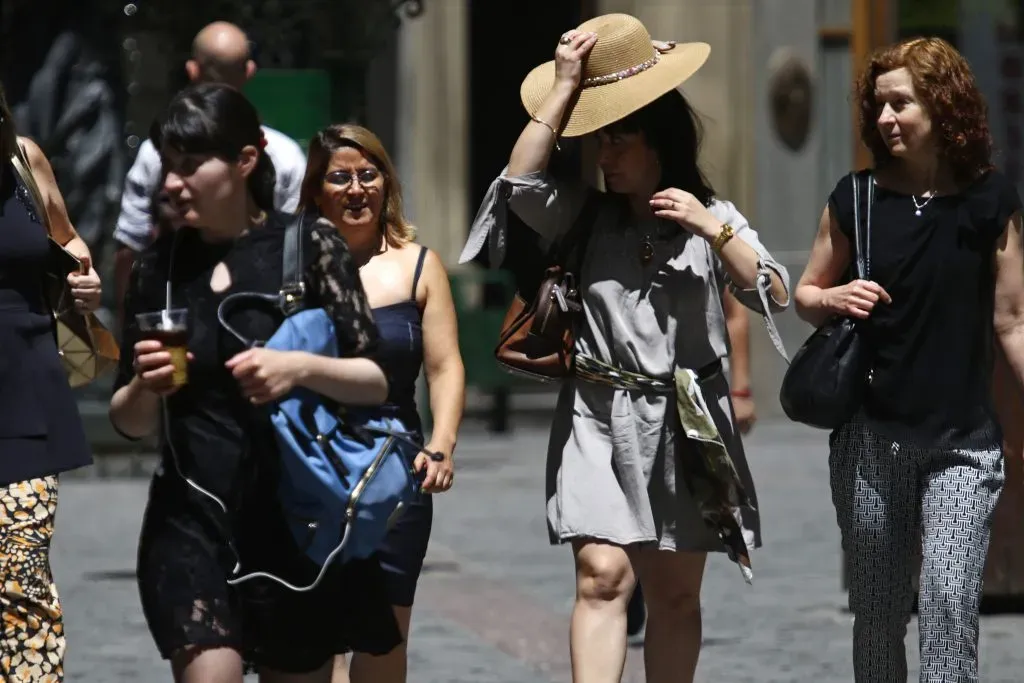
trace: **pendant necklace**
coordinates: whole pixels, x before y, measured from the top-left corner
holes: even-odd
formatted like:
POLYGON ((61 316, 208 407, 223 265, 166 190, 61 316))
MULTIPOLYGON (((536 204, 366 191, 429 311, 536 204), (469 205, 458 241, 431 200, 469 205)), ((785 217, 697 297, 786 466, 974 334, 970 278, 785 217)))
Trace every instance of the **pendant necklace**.
POLYGON ((654 257, 654 247, 649 233, 645 233, 641 241, 640 250, 640 258, 642 265, 646 266, 654 257))
POLYGON ((642 265, 646 266, 654 259, 655 253, 655 242, 665 241, 666 239, 670 239, 678 232, 675 228, 673 223, 659 219, 654 227, 654 232, 650 229, 645 229, 642 234, 639 251, 639 257, 642 265))
POLYGON ((934 191, 933 191, 926 197, 922 194, 923 201, 919 202, 916 195, 912 195, 912 200, 915 206, 915 215, 919 217, 922 215, 922 210, 934 199, 936 195, 934 191))

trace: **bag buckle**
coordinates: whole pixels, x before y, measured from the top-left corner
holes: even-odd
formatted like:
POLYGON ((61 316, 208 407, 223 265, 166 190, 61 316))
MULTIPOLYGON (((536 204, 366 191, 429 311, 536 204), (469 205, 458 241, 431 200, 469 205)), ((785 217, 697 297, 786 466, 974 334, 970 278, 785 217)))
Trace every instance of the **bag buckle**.
POLYGON ((305 283, 301 282, 284 285, 279 292, 279 307, 285 315, 291 315, 300 309, 306 292, 305 283))
POLYGON ((552 291, 560 309, 565 313, 570 312, 570 304, 565 295, 576 296, 575 279, 571 273, 566 273, 562 282, 553 286, 552 291))

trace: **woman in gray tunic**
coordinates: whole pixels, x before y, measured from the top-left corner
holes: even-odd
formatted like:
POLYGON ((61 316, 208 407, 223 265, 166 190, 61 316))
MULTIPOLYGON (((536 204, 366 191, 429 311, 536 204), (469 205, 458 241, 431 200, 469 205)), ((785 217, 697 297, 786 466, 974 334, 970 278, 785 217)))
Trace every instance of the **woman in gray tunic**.
POLYGON ((577 573, 577 595, 570 638, 574 682, 619 681, 626 656, 626 606, 638 578, 643 584, 649 611, 644 651, 648 681, 692 681, 701 642, 699 595, 707 551, 728 551, 749 579, 748 548, 760 545, 755 493, 732 417, 728 383, 720 367, 729 350, 721 297, 727 285, 746 306, 765 314, 789 304, 788 277, 731 202, 717 200, 698 168, 699 122, 676 87, 697 70, 709 54, 707 44, 656 43, 637 19, 626 15, 605 15, 562 35, 554 60, 532 71, 520 90, 531 119, 513 149, 509 165, 486 197, 461 260, 473 258, 490 235, 492 264, 502 261, 508 207, 544 239, 555 240, 570 228, 587 202, 597 202, 580 270, 583 319, 577 335, 575 376, 563 385, 553 426, 548 457, 547 511, 552 543, 572 543, 577 573), (558 130, 567 137, 596 132, 606 194, 550 178, 545 171, 558 130))

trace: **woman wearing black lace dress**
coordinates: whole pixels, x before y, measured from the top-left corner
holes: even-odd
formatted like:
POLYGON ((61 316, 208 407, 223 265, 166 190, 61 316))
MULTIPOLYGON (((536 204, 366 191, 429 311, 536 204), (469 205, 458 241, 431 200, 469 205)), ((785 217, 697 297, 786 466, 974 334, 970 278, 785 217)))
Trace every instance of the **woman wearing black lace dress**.
MULTIPOLYGON (((295 548, 276 499, 277 450, 265 403, 301 385, 345 403, 379 403, 387 396, 388 382, 375 361, 376 331, 352 258, 337 231, 315 227, 306 230, 304 282, 314 305, 326 308, 335 320, 342 359, 260 349, 247 350, 217 322, 217 306, 227 295, 239 291, 276 293, 281 286, 284 229, 272 209, 274 170, 262 149, 259 122, 253 106, 235 90, 221 85, 200 85, 178 94, 151 135, 162 156, 166 190, 181 227, 166 233, 136 262, 126 305, 125 350, 110 410, 113 424, 128 437, 141 437, 159 430, 162 404, 166 406, 162 465, 154 477, 140 543, 138 569, 140 591, 146 619, 162 655, 171 660, 176 682, 241 683, 246 668, 257 668, 266 683, 329 681, 332 656, 352 648, 384 654, 401 641, 376 560, 335 566, 313 592, 293 593, 273 582, 255 581, 232 587, 227 583, 238 565, 245 571, 266 571, 309 584, 314 571, 295 548), (135 314, 163 309, 168 280, 172 308, 189 308, 188 384, 174 388, 170 355, 157 341, 140 340, 135 314), (197 486, 224 502, 225 511, 197 486)), ((282 320, 276 307, 237 306, 226 321, 250 338, 268 339, 282 320)))

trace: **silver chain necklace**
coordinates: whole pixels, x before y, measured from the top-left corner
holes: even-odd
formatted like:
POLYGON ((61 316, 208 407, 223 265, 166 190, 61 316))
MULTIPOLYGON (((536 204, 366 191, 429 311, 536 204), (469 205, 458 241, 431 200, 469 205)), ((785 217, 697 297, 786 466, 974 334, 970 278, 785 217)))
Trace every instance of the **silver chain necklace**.
POLYGON ((922 210, 934 199, 936 195, 934 191, 933 191, 926 197, 922 196, 924 201, 919 202, 916 195, 912 195, 912 200, 915 206, 915 216, 922 216, 922 210))

